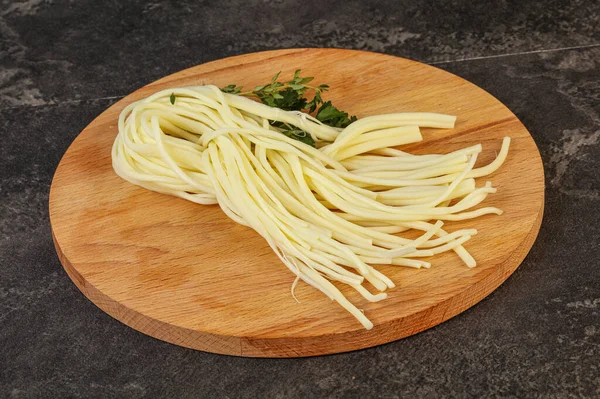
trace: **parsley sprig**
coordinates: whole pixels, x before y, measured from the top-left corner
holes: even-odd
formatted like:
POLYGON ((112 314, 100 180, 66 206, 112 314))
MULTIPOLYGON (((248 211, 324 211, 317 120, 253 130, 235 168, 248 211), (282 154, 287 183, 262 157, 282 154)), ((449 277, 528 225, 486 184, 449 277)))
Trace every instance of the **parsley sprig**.
MULTIPOLYGON (((301 77, 301 70, 297 69, 291 80, 282 82, 278 81, 281 72, 276 73, 268 84, 257 86, 252 90, 243 92, 243 87, 231 84, 220 89, 224 92, 238 95, 257 98, 266 105, 290 111, 304 111, 310 113, 316 112, 315 117, 324 124, 334 127, 343 128, 357 120, 356 116, 351 116, 346 112, 339 110, 329 101, 324 102, 321 94, 329 89, 329 85, 323 84, 316 86, 308 84, 313 81, 314 77, 301 77), (315 93, 310 101, 306 94, 311 91, 315 93)), ((316 145, 310 134, 294 126, 274 121, 270 124, 281 129, 283 134, 312 146, 316 145)))

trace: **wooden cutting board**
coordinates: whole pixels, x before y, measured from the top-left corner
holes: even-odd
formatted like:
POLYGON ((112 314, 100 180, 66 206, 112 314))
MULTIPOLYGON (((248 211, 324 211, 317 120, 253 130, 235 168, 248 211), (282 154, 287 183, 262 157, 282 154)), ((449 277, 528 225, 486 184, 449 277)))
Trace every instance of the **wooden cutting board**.
POLYGON ((433 67, 400 58, 368 52, 331 49, 293 49, 250 54, 207 63, 170 75, 138 90, 109 108, 80 133, 63 157, 54 176, 49 199, 51 225, 57 252, 68 275, 90 300, 113 317, 150 336, 190 348, 224 354, 259 357, 290 357, 320 355, 366 348, 412 335, 438 324, 471 307, 498 287, 520 264, 536 239, 542 218, 544 202, 544 178, 541 158, 532 137, 512 112, 484 90, 456 76, 433 67), (420 111, 458 115, 456 128, 448 130, 423 129, 424 142, 402 148, 415 153, 445 153, 478 143, 484 146, 477 165, 492 161, 506 135, 513 139, 507 162, 494 174, 478 180, 478 186, 492 180, 499 192, 488 197, 485 204, 503 209, 506 213, 460 222, 447 222, 445 228, 451 231, 467 227, 480 230, 465 246, 479 263, 475 269, 466 268, 453 251, 431 258, 432 269, 416 269, 388 266, 377 267, 398 285, 383 302, 369 303, 352 290, 342 290, 345 295, 366 312, 376 326, 369 332, 337 304, 302 282, 296 290, 298 305, 289 292, 294 278, 257 233, 228 219, 217 206, 203 206, 143 189, 120 179, 112 170, 110 151, 117 132, 117 116, 126 105, 165 88, 201 84, 227 85, 233 83, 250 87, 266 82, 279 70, 285 79, 300 67, 306 76, 315 76, 315 83, 328 83, 332 89, 325 96, 340 108, 360 117, 382 113, 420 111))

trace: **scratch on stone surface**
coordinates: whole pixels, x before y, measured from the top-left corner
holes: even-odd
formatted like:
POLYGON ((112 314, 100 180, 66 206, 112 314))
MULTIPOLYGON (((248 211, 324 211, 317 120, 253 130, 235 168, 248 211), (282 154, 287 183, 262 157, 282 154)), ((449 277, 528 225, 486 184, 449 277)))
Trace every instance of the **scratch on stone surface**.
POLYGON ((563 177, 567 171, 570 164, 582 148, 588 146, 593 146, 598 144, 600 140, 600 130, 598 130, 589 136, 579 130, 581 129, 568 129, 563 130, 559 145, 553 147, 553 152, 554 152, 550 159, 550 165, 555 166, 555 174, 550 183, 555 186, 559 186, 563 177))
MULTIPOLYGON (((524 51, 509 53, 489 55, 482 56, 468 57, 428 62, 428 64, 432 65, 454 63, 459 62, 483 60, 498 58, 510 57, 535 54, 539 54, 541 58, 555 52, 559 52, 569 50, 576 50, 600 47, 600 43, 590 44, 591 45, 577 46, 561 47, 544 49, 524 51)), ((558 65, 567 68, 573 64, 570 62, 568 63, 562 63, 558 65)))
POLYGON ((600 308, 600 298, 597 298, 593 299, 586 299, 582 301, 569 302, 566 306, 572 308, 580 308, 595 309, 600 308))

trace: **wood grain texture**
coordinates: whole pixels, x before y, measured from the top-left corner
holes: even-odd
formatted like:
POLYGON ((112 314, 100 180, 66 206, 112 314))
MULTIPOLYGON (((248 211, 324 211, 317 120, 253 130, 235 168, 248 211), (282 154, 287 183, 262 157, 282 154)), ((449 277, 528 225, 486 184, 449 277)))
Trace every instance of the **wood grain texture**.
POLYGON ((61 261, 72 280, 90 300, 113 317, 146 334, 176 344, 209 352, 256 357, 290 357, 328 354, 369 347, 406 337, 436 325, 471 307, 499 286, 521 263, 536 238, 542 218, 544 201, 544 180, 542 162, 533 139, 513 113, 491 95, 463 79, 433 67, 400 58, 368 52, 327 49, 293 49, 243 55, 197 66, 164 78, 138 90, 109 108, 82 131, 67 151, 56 170, 50 193, 50 217, 55 245, 61 261), (487 198, 485 205, 498 207, 506 211, 502 216, 488 215, 474 220, 446 223, 446 229, 477 228, 480 233, 465 245, 478 262, 477 268, 468 269, 453 252, 431 258, 432 268, 421 270, 389 266, 377 267, 398 285, 383 302, 369 303, 352 290, 341 289, 347 297, 365 311, 376 326, 368 332, 344 309, 304 283, 295 290, 300 303, 294 301, 289 291, 294 278, 257 233, 228 219, 217 206, 203 206, 145 190, 120 179, 112 170, 110 150, 116 134, 119 111, 132 102, 169 87, 204 84, 224 85, 234 83, 252 87, 268 80, 277 71, 288 77, 297 68, 334 88, 325 97, 358 117, 391 112, 427 111, 458 115, 456 128, 448 130, 423 129, 424 142, 402 147, 415 153, 445 153, 478 143, 484 146, 477 165, 492 161, 505 135, 513 139, 507 162, 495 173, 478 181, 478 186, 490 179, 499 190, 487 198))

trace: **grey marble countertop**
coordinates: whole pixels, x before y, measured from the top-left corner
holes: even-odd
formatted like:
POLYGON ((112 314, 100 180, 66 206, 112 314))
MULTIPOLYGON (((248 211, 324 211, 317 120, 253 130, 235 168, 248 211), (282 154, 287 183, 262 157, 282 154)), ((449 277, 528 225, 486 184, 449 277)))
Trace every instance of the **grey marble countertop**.
POLYGON ((600 10, 595 0, 505 1, 301 1, 132 1, 0 0, 0 397, 19 398, 133 397, 166 398, 207 397, 251 398, 260 397, 386 397, 600 397, 600 87, 600 10), (287 47, 336 47, 371 50, 427 62, 473 82, 503 101, 529 129, 541 151, 546 173, 545 215, 539 237, 523 264, 500 288, 470 310, 430 330, 390 344, 351 353, 302 359, 251 359, 215 355, 186 349, 150 338, 114 320, 85 298, 65 274, 54 251, 48 220, 48 193, 53 173, 63 153, 80 131, 108 106, 144 84, 190 66, 241 53, 287 47))

